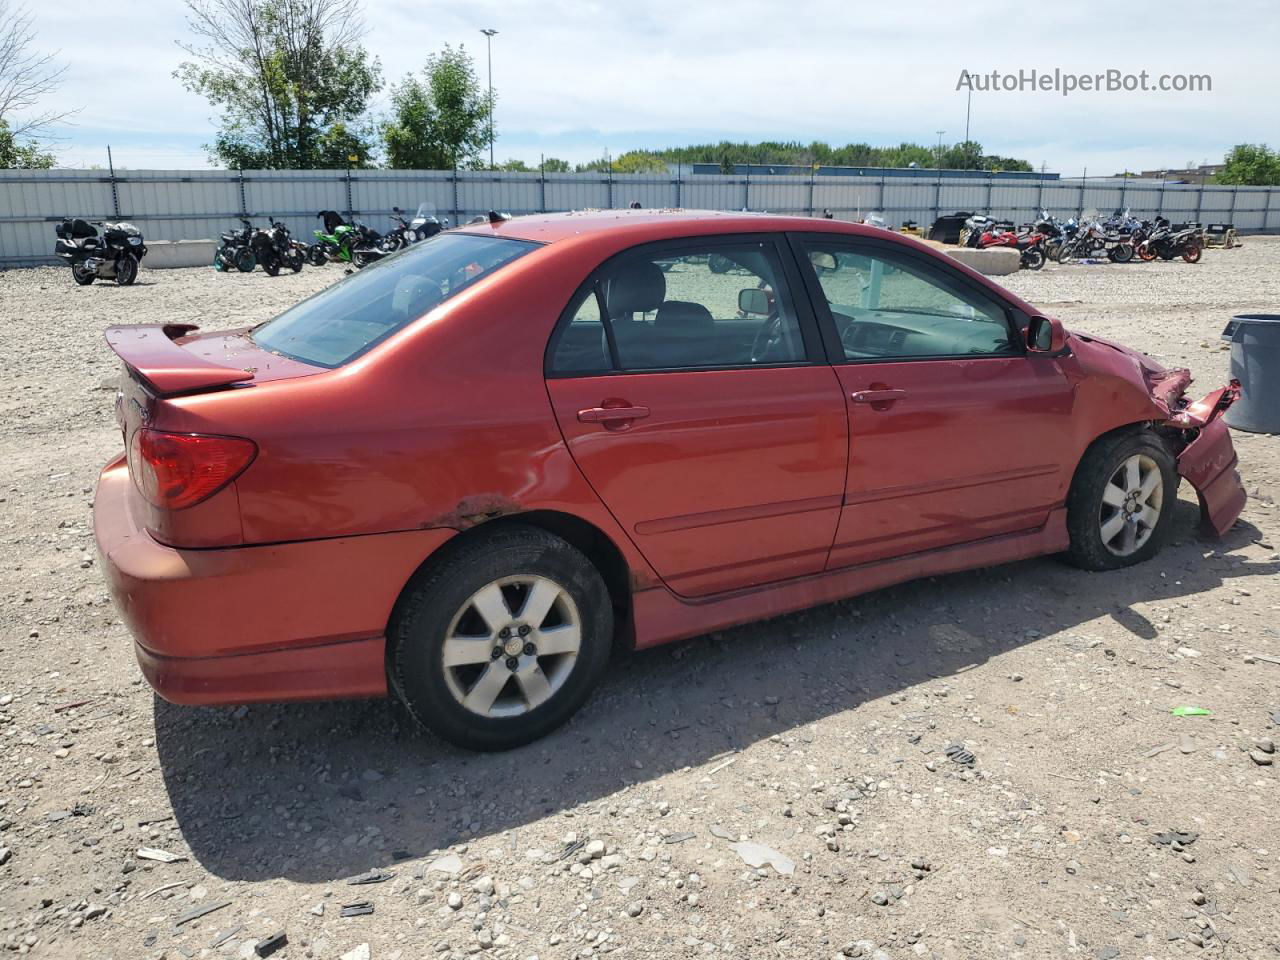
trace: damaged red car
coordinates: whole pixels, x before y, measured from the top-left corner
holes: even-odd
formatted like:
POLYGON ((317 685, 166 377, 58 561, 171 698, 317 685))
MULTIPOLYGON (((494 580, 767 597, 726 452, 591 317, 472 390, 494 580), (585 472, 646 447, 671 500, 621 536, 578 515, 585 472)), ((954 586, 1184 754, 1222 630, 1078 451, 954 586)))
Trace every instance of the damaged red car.
POLYGON ((1151 558, 1166 540, 1180 478, 1195 485, 1206 526, 1221 535, 1236 521, 1245 499, 1223 413, 1237 395, 1231 384, 1189 403, 1188 375, 1114 343, 1071 331, 974 271, 914 240, 863 226, 803 218, 676 211, 601 212, 502 218, 446 232, 347 278, 258 327, 205 334, 188 325, 110 328, 106 339, 124 363, 117 405, 125 452, 102 471, 94 508, 98 549, 145 675, 162 697, 186 705, 395 694, 425 726, 452 742, 479 749, 509 748, 546 734, 580 707, 601 677, 615 644, 645 647, 803 608, 914 578, 1060 552, 1087 570, 1111 570, 1151 558))

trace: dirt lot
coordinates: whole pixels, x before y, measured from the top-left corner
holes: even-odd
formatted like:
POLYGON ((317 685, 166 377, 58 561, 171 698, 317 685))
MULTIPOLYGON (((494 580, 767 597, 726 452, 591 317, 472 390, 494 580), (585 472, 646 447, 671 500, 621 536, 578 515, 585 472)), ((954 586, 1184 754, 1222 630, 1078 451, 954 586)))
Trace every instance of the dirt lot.
MULTIPOLYGON (((0 273, 0 329, 4 332, 0 504, 4 549, 0 591, 0 947, 47 958, 251 957, 259 940, 287 930, 278 958, 642 957, 1113 958, 1280 955, 1280 792, 1266 741, 1280 737, 1280 439, 1236 434, 1251 502, 1224 542, 1198 539, 1195 507, 1184 488, 1175 541, 1157 560, 1124 572, 1090 576, 1049 559, 925 581, 619 660, 605 686, 571 725, 543 742, 505 755, 467 755, 415 733, 385 701, 203 710, 169 707, 144 685, 95 563, 89 510, 97 468, 118 451, 108 382, 117 367, 100 334, 112 322, 194 321, 213 328, 263 318, 340 275, 336 266, 292 276, 220 276, 208 270, 145 272, 136 288, 74 287, 65 268, 0 273), (729 844, 743 837, 781 852, 788 860, 752 870, 729 844), (961 740, 976 758, 971 768, 948 759, 944 748, 961 740), (370 869, 394 874, 379 884, 347 884, 370 869), (1172 717, 1181 704, 1211 709, 1209 717, 1172 717), (374 913, 342 917, 343 906, 363 900, 374 913), (143 847, 180 857, 173 863, 139 857, 143 847)), ((1204 392, 1223 381, 1228 358, 1217 336, 1231 314, 1280 306, 1280 237, 1207 253, 1201 265, 1055 266, 1010 278, 1009 286, 1077 327, 1143 347, 1168 364, 1191 365, 1204 392)))

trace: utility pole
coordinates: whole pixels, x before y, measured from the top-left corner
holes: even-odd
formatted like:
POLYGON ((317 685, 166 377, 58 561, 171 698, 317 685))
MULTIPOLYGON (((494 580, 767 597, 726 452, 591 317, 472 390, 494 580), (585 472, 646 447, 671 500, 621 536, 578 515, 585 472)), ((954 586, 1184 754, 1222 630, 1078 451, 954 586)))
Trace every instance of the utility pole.
POLYGON ((494 108, 492 74, 492 37, 498 33, 497 29, 485 28, 479 31, 486 36, 488 68, 488 99, 490 146, 490 169, 494 169, 494 123, 493 112, 494 108))
POLYGON ((936 166, 940 169, 941 167, 942 153, 942 138, 945 131, 943 130, 937 130, 938 139, 936 161, 936 166))
POLYGON ((970 139, 970 121, 972 94, 972 86, 969 86, 967 93, 966 118, 965 133, 965 142, 968 143, 970 139))

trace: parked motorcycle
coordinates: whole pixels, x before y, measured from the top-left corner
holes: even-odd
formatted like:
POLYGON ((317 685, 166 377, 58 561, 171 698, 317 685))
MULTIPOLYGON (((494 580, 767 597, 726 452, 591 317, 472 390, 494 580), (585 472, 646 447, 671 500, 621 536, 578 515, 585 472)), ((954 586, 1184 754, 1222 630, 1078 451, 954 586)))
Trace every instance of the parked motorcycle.
POLYGON ((228 271, 233 267, 240 272, 245 273, 251 272, 257 264, 257 259, 250 244, 254 233, 249 220, 241 218, 242 229, 238 231, 230 231, 220 235, 221 245, 215 254, 214 263, 215 270, 228 271))
POLYGON ((1071 238, 1065 241, 1058 252, 1058 261, 1064 263, 1073 258, 1088 258, 1105 256, 1116 263, 1125 263, 1132 259, 1134 252, 1134 247, 1127 236, 1114 232, 1107 231, 1095 217, 1083 223, 1071 238))
POLYGON ((392 253, 437 234, 448 227, 448 219, 441 220, 437 218, 435 206, 429 203, 422 203, 418 207, 412 219, 407 219, 400 207, 393 207, 392 219, 398 225, 383 236, 377 245, 378 250, 385 254, 392 253))
POLYGON ((284 223, 271 219, 271 227, 267 230, 260 229, 254 232, 250 242, 254 254, 266 273, 271 276, 277 276, 283 266, 288 266, 295 274, 302 269, 305 258, 304 252, 292 241, 288 228, 284 223))
POLYGON ((1047 259, 1043 249, 1043 235, 1034 231, 1022 233, 1000 228, 993 225, 980 236, 978 243, 979 249, 1006 247, 1018 250, 1020 254, 1020 268, 1040 270, 1047 259))
POLYGON ((977 248, 979 240, 985 231, 989 229, 995 222, 994 218, 980 214, 973 214, 966 219, 961 229, 958 242, 962 246, 977 248))
POLYGON ((81 218, 65 218, 55 229, 56 241, 55 254, 69 263, 75 284, 86 286, 92 284, 95 279, 114 279, 118 285, 131 285, 136 280, 141 259, 148 253, 141 231, 129 222, 87 221, 81 218), (101 236, 94 223, 102 228, 101 236))
POLYGON ((349 224, 335 211, 320 211, 316 216, 324 221, 324 229, 313 231, 317 241, 307 248, 306 259, 314 265, 319 266, 331 261, 340 261, 350 263, 359 268, 381 257, 376 248, 381 235, 354 219, 349 224))
POLYGON ((1188 263, 1197 263, 1200 259, 1203 247, 1203 241, 1199 229, 1189 228, 1177 231, 1173 230, 1169 220, 1158 216, 1153 225, 1151 234, 1138 245, 1137 254, 1143 261, 1149 261, 1159 258, 1168 261, 1179 255, 1188 263))

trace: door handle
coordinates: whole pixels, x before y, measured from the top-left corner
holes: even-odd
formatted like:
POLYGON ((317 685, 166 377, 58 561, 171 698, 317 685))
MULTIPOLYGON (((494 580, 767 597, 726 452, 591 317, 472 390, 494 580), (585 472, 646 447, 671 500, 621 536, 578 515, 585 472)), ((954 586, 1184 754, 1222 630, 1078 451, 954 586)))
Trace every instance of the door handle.
POLYGON ((870 404, 889 403, 905 398, 908 393, 903 389, 872 389, 853 392, 849 398, 856 403, 866 403, 870 404))
POLYGON ((580 410, 577 414, 578 421, 585 423, 610 423, 635 420, 649 416, 650 410, 646 406, 624 406, 594 407, 580 410))

